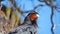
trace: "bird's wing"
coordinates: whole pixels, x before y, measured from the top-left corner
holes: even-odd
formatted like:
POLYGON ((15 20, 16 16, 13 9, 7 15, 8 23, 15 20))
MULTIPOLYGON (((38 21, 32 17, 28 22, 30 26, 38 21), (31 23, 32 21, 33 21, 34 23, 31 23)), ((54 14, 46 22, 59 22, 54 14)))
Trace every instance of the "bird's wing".
POLYGON ((29 26, 21 26, 19 27, 13 31, 8 34, 37 34, 37 30, 33 27, 29 26))
POLYGON ((17 28, 8 33, 9 34, 17 34, 19 31, 22 32, 22 30, 21 26, 17 28))

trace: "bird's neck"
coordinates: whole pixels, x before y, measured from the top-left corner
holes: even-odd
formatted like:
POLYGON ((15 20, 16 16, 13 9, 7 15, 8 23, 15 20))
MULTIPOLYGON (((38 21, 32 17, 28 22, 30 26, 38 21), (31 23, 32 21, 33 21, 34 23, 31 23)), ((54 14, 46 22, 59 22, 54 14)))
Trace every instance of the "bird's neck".
POLYGON ((25 21, 24 19, 24 24, 30 25, 34 25, 36 28, 37 24, 36 21, 31 21, 29 17, 26 17, 25 21))

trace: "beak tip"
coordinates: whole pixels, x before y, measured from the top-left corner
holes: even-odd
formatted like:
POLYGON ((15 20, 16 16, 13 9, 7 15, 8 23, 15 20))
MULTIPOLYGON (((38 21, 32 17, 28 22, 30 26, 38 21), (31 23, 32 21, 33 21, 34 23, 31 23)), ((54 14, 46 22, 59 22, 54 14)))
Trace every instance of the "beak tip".
POLYGON ((38 17, 39 17, 38 13, 37 16, 38 17))

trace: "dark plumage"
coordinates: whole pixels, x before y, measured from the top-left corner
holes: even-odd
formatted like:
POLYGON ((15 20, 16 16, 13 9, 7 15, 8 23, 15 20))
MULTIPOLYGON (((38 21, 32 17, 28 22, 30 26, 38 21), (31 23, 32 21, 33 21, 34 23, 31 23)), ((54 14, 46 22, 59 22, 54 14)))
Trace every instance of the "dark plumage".
POLYGON ((37 22, 36 24, 37 18, 37 13, 35 11, 30 13, 25 17, 24 22, 23 24, 22 24, 14 30, 8 33, 9 34, 37 34, 37 22), (33 16, 34 16, 34 17, 33 18, 33 16), (32 18, 32 19, 31 20, 31 18, 32 18))

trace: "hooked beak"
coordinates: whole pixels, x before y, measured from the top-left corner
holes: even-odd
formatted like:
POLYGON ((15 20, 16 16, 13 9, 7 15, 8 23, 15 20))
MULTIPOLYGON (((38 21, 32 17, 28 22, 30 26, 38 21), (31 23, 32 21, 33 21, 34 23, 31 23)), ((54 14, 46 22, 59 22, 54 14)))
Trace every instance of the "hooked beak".
POLYGON ((37 15, 38 18, 39 16, 39 14, 35 14, 37 15))

